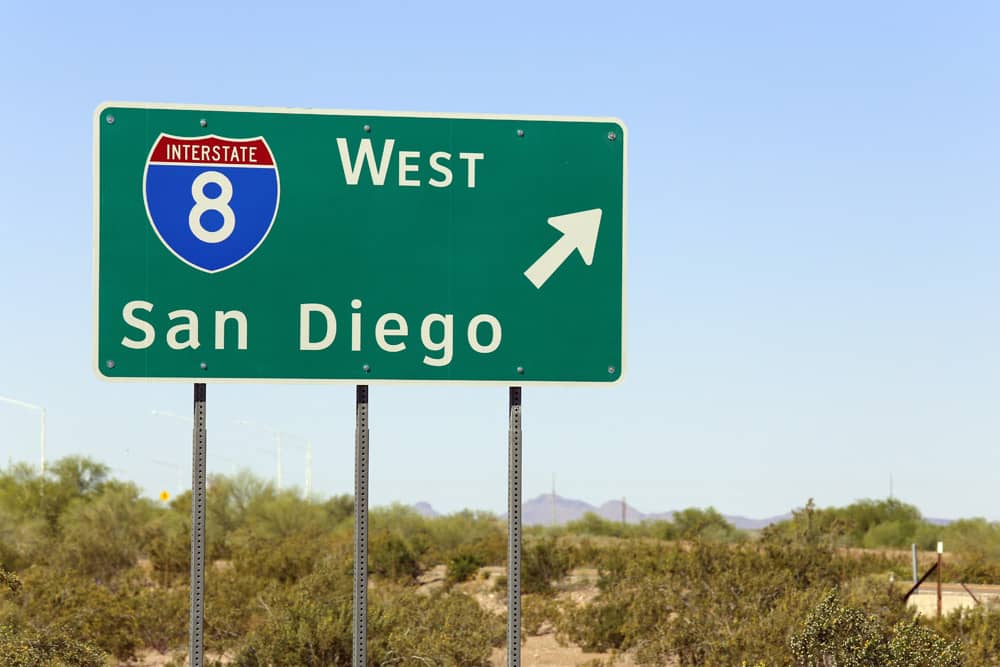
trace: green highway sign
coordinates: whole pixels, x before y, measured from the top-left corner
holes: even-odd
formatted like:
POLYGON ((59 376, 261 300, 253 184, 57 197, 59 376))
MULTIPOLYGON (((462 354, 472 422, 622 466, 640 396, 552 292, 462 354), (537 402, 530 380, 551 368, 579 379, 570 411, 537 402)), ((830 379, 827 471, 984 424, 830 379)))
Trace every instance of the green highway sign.
POLYGON ((485 382, 510 385, 543 382, 616 382, 623 377, 626 129, 617 119, 417 114, 107 103, 95 112, 95 369, 108 380, 234 381, 485 382))

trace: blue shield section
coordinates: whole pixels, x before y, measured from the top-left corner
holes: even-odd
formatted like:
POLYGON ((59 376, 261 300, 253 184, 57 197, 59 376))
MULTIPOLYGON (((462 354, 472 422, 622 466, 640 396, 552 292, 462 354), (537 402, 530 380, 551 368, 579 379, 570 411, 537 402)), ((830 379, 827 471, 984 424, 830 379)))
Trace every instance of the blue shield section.
MULTIPOLYGON (((278 173, 274 167, 173 164, 147 164, 144 195, 151 223, 162 241, 177 257, 195 268, 212 273, 232 267, 252 254, 269 233, 277 211, 279 192, 278 173), (232 231, 222 240, 211 242, 205 240, 206 234, 199 237, 192 229, 191 212, 198 205, 193 188, 196 179, 206 172, 218 172, 231 184, 232 194, 228 202, 224 202, 222 187, 213 182, 200 188, 201 208, 194 213, 204 232, 218 232, 224 225, 223 210, 227 207, 232 210, 233 222, 232 231)), ((214 181, 224 180, 213 176, 214 181)))

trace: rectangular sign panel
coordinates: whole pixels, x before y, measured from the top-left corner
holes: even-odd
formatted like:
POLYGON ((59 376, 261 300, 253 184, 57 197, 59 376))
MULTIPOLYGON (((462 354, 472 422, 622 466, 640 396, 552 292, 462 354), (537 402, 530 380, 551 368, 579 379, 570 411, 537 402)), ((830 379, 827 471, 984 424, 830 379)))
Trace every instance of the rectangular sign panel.
POLYGON ((626 147, 625 127, 616 119, 478 116, 176 106, 108 103, 95 113, 95 367, 101 377, 112 380, 240 381, 449 381, 521 384, 536 382, 614 382, 622 378, 626 147))

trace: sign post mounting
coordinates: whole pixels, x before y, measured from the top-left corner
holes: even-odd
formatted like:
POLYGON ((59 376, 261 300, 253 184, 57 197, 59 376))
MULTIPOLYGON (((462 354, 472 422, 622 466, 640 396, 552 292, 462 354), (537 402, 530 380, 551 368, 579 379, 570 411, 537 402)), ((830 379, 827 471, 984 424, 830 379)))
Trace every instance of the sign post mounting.
POLYGON ((354 665, 364 665, 367 651, 368 384, 394 381, 486 383, 509 386, 508 665, 520 666, 522 383, 616 383, 624 377, 625 127, 618 119, 335 111, 107 103, 95 112, 95 305, 94 368, 102 379, 191 382, 195 391, 190 642, 191 665, 202 665, 204 612, 205 382, 341 381, 356 384, 354 665))

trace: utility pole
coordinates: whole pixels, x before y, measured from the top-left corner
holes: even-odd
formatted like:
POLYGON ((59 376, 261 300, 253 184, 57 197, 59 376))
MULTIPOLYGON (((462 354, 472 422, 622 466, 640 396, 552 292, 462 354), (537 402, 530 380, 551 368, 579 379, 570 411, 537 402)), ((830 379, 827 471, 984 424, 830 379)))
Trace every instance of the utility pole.
POLYGON ((942 564, 943 542, 939 541, 937 547, 937 618, 940 619, 942 614, 942 564))
POLYGON ((626 499, 623 495, 621 505, 621 517, 622 524, 627 524, 626 511, 626 499))
MULTIPOLYGON (((270 426, 247 420, 236 420, 237 424, 251 428, 270 434, 275 438, 276 452, 276 491, 282 491, 283 474, 283 462, 282 453, 287 438, 302 440, 306 441, 305 450, 306 454, 305 489, 306 498, 311 494, 312 472, 312 451, 311 442, 309 438, 277 429, 270 426)), ((300 448, 302 445, 292 445, 300 448)))

